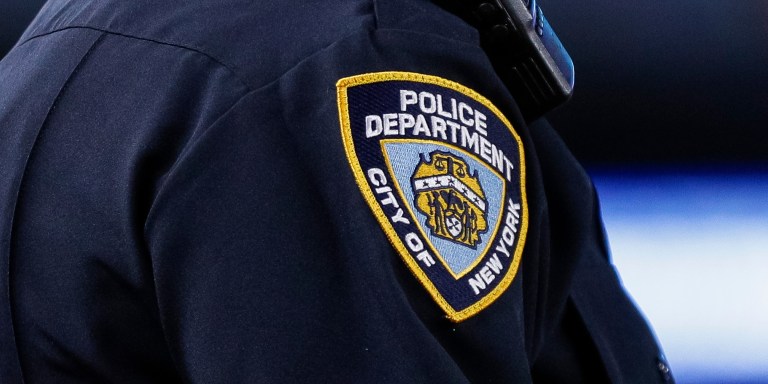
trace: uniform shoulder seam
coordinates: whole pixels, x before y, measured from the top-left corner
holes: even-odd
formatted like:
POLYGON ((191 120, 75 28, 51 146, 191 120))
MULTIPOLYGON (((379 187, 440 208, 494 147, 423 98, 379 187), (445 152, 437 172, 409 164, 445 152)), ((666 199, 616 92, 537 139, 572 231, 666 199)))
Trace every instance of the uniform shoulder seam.
POLYGON ((373 30, 378 30, 380 25, 379 18, 379 9, 378 0, 370 0, 372 12, 373 20, 373 30))
POLYGON ((84 29, 96 31, 111 35, 149 42, 151 43, 183 49, 202 55, 218 65, 224 68, 242 85, 250 92, 254 89, 238 75, 234 68, 216 57, 200 49, 180 44, 163 41, 140 36, 133 35, 96 27, 83 25, 72 25, 49 31, 32 36, 19 43, 19 47, 35 39, 63 31, 73 29, 84 29))

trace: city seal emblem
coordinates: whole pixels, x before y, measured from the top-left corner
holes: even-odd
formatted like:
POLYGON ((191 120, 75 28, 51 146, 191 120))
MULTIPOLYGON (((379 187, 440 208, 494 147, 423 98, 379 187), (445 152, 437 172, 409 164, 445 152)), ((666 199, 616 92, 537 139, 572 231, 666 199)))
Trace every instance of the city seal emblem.
POLYGON ((388 238, 411 271, 452 321, 458 322, 477 314, 498 298, 511 284, 517 274, 527 232, 528 214, 525 190, 525 167, 522 141, 510 123, 492 103, 476 92, 460 84, 434 76, 404 72, 379 72, 347 77, 336 83, 342 141, 353 174, 361 192, 388 238))
POLYGON ((479 234, 487 231, 486 208, 485 194, 480 185, 476 170, 474 175, 470 175, 468 167, 465 160, 450 153, 435 151, 430 154, 431 161, 426 161, 423 155, 412 177, 412 184, 416 199, 415 204, 419 212, 428 216, 426 224, 434 235, 474 248, 480 239, 479 234))

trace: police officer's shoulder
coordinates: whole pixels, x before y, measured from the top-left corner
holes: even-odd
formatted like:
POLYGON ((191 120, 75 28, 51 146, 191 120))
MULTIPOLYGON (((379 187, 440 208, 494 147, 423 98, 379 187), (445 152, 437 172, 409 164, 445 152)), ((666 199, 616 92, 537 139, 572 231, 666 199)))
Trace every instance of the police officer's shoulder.
POLYGON ((423 33, 440 36, 449 39, 475 44, 479 44, 479 34, 476 30, 456 15, 446 10, 439 5, 442 1, 435 2, 422 0, 377 0, 376 5, 377 28, 382 29, 389 29, 406 30, 417 33, 423 33))
POLYGON ((21 38, 22 42, 63 29, 86 28, 152 43, 173 46, 197 52, 208 57, 231 70, 252 88, 257 88, 274 79, 317 51, 352 33, 374 27, 374 7, 355 1, 231 1, 207 0, 176 2, 132 1, 107 0, 74 5, 67 1, 53 0, 45 6, 31 28, 21 38))

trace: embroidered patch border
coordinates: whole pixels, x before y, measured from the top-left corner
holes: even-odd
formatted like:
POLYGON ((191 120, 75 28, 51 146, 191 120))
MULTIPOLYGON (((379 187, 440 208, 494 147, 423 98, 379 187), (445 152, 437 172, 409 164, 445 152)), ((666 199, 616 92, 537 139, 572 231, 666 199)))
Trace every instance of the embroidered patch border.
MULTIPOLYGON (((510 285, 517 274, 528 228, 528 211, 525 186, 525 165, 522 141, 506 117, 486 98, 465 86, 443 78, 410 72, 379 72, 358 75, 341 79, 337 84, 337 95, 343 145, 356 181, 366 201, 392 244, 411 271, 452 321, 459 322, 477 314, 496 300, 510 285), (356 142, 350 115, 349 92, 356 87, 389 83, 401 85, 411 83, 445 90, 470 100, 503 124, 510 138, 504 138, 517 153, 518 157, 507 161, 506 180, 502 174, 504 167, 494 167, 474 154, 447 141, 419 139, 399 136, 358 144, 363 145, 366 158, 381 156, 378 161, 385 165, 386 173, 380 168, 363 169, 356 142), (463 216, 448 217, 442 223, 457 224, 453 227, 426 230, 425 226, 429 220, 423 219, 426 205, 420 196, 409 199, 402 184, 406 182, 405 174, 395 172, 388 148, 399 150, 400 146, 407 149, 407 145, 429 148, 428 154, 422 154, 417 169, 410 178, 408 186, 413 195, 429 189, 425 183, 449 182, 456 193, 449 200, 463 203, 463 216), (452 240, 455 235, 458 248, 477 249, 475 259, 467 266, 452 268, 432 242, 452 240), (453 164, 460 169, 455 175, 445 173, 416 177, 416 171, 428 172, 438 160, 453 164), (398 208, 399 222, 385 212, 381 201, 376 197, 382 193, 396 191, 390 202, 398 208), (485 196, 484 184, 494 184, 493 174, 501 181, 501 196, 485 196), (506 254, 509 260, 499 257, 494 249, 507 246, 499 233, 502 226, 510 249, 506 254), (417 229, 403 235, 404 230, 395 230, 395 224, 406 223, 417 229), (465 275, 476 272, 477 284, 473 287, 476 297, 469 297, 472 276, 465 275), (493 228, 488 227, 487 212, 495 213, 493 228), (488 266, 479 267, 485 260, 497 275, 488 271, 488 266), (488 273, 483 283, 480 272, 488 273), (518 202, 506 194, 509 190, 518 202), (381 180, 380 185, 371 185, 377 180, 381 180), (490 210, 492 203, 499 205, 490 210), (500 277, 499 281, 493 282, 494 277, 500 277)), ((479 109, 473 112, 482 116, 479 109)))

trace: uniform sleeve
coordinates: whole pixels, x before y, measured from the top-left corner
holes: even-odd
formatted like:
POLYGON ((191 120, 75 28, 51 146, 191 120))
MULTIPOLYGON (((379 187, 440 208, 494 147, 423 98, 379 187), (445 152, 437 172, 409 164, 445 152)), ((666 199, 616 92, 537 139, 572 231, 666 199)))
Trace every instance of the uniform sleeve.
POLYGON ((551 276, 550 286, 561 285, 567 287, 567 300, 563 307, 549 305, 558 310, 549 312, 550 327, 545 328, 533 367, 534 381, 551 382, 580 382, 589 383, 616 382, 669 383, 674 381, 653 332, 627 294, 611 261, 597 193, 589 177, 570 153, 554 129, 544 119, 531 124, 530 130, 542 171, 543 184, 547 197, 550 242, 549 259, 553 270, 566 265, 570 273, 551 276))
MULTIPOLYGON (((453 354, 467 334, 460 330, 458 339, 449 335, 457 330, 406 267, 376 221, 352 175, 342 142, 335 84, 342 78, 365 73, 396 70, 438 76, 456 81, 498 100, 507 93, 493 80, 492 69, 476 44, 419 32, 378 30, 352 35, 319 52, 273 82, 244 96, 221 118, 187 145, 154 200, 145 228, 153 264, 158 301, 165 334, 179 370, 189 382, 464 382, 468 379, 453 354), (434 332, 443 333, 452 339, 447 347, 434 332)), ((521 324, 517 321, 502 332, 517 341, 505 346, 505 362, 494 374, 527 378, 521 324)), ((477 349, 494 337, 489 330, 474 336, 470 348, 477 349)), ((504 103, 505 114, 521 125, 514 103, 504 103)), ((500 323, 518 311, 511 306, 498 317, 500 323)))
MULTIPOLYGON (((218 121, 188 143, 156 196, 144 229, 152 259, 158 302, 165 335, 178 369, 188 382, 429 382, 452 383, 489 381, 528 382, 539 335, 548 334, 567 299, 574 254, 550 257, 546 198, 534 144, 512 98, 498 79, 472 32, 441 34, 382 27, 350 35, 312 55, 274 81, 244 96, 218 121), (524 175, 528 197, 528 234, 518 272, 482 311, 458 323, 448 319, 433 291, 402 257, 402 250, 421 251, 416 242, 395 242, 375 209, 367 202, 360 183, 350 168, 337 94, 338 80, 365 74, 395 71, 430 76, 482 96, 515 129, 528 166, 524 175)), ((504 241, 522 237, 512 209, 499 212, 496 241, 477 272, 463 277, 468 283, 464 288, 478 292, 504 279, 492 258, 504 257, 504 241)), ((493 185, 490 175, 486 182, 453 180, 459 195, 485 207, 476 185, 493 185)), ((465 156, 481 159, 485 152, 499 168, 486 172, 504 178, 505 161, 488 143, 488 151, 465 156)), ((429 156, 446 155, 455 163, 471 168, 472 160, 460 163, 453 150, 442 153, 433 149, 429 156)), ((469 31, 467 25, 452 19, 439 28, 469 31)), ((357 97, 362 108, 380 96, 374 92, 357 97)), ((365 157, 382 149, 376 146, 356 154, 365 157)), ((416 180, 424 183, 441 178, 427 175, 416 180)), ((383 216, 397 222, 396 214, 383 216)))

